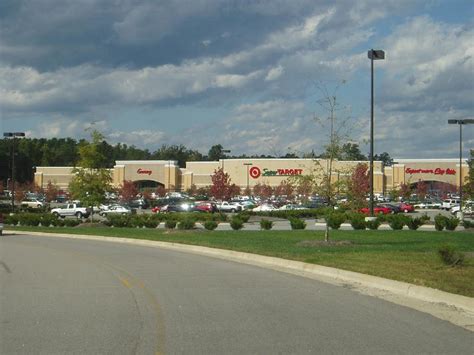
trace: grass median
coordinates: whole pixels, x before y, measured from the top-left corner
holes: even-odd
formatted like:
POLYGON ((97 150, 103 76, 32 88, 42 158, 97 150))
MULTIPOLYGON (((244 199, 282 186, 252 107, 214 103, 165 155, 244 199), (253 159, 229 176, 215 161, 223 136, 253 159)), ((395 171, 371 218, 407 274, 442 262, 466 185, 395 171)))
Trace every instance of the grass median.
POLYGON ((101 228, 80 226, 74 228, 22 227, 8 228, 13 230, 92 235, 143 239, 197 245, 245 252, 294 260, 338 268, 434 288, 453 293, 474 297, 474 232, 461 232, 395 231, 331 231, 331 238, 334 243, 330 245, 323 243, 324 231, 217 231, 195 230, 189 231, 154 229, 120 228, 101 228), (437 251, 443 244, 450 244, 467 256, 463 267, 448 267, 440 261, 437 251))

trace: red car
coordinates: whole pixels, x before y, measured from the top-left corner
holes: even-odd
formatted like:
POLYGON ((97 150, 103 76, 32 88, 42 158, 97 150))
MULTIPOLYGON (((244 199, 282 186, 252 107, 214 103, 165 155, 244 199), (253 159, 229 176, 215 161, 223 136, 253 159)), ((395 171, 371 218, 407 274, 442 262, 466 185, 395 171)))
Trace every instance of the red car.
POLYGON ((152 208, 151 211, 153 213, 158 213, 162 210, 160 209, 164 206, 156 206, 152 208))
POLYGON ((406 203, 403 202, 399 204, 399 206, 400 210, 406 213, 413 212, 415 210, 413 205, 406 203))
POLYGON ((196 203, 193 208, 194 211, 202 212, 213 213, 217 212, 217 206, 214 202, 204 201, 202 202, 196 202, 196 203))
MULTIPOLYGON (((390 214, 392 211, 393 210, 387 207, 378 206, 374 206, 374 215, 383 214, 390 214)), ((370 209, 367 207, 363 208, 362 208, 358 211, 367 215, 371 214, 370 213, 370 209)))

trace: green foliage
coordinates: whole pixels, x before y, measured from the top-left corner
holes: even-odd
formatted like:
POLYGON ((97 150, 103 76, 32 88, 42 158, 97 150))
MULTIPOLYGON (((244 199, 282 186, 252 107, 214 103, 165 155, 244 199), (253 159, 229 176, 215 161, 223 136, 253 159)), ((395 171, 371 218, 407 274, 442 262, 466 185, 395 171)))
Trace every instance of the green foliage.
POLYGON ((250 212, 244 211, 245 212, 241 212, 236 215, 245 223, 247 223, 249 221, 251 214, 250 216, 250 212))
POLYGON ((269 220, 263 219, 260 221, 260 225, 261 229, 265 230, 269 230, 272 229, 273 225, 273 222, 269 220))
POLYGON ((204 223, 204 228, 207 230, 213 230, 217 228, 218 224, 216 221, 210 220, 205 222, 204 223))
POLYGON ((365 215, 360 213, 353 213, 348 216, 350 221, 351 226, 356 230, 364 230, 367 228, 367 224, 365 220, 365 215))
POLYGON ((394 215, 390 215, 386 216, 386 218, 388 222, 390 227, 394 230, 402 230, 405 225, 406 225, 408 221, 408 217, 402 214, 396 214, 394 215))
MULTIPOLYGON (((425 223, 426 219, 423 215, 422 217, 416 217, 412 218, 408 217, 406 223, 406 224, 410 230, 416 230, 422 225, 425 223)), ((429 220, 429 217, 428 218, 429 220)))
POLYGON ((447 230, 452 231, 453 231, 456 229, 460 222, 456 217, 449 217, 451 218, 446 218, 445 222, 445 226, 447 230))
POLYGON ((291 227, 294 230, 302 230, 306 228, 306 223, 304 220, 297 218, 291 218, 289 219, 291 227))
POLYGON ((455 247, 449 244, 445 244, 438 249, 438 254, 442 262, 446 264, 446 265, 455 266, 462 266, 464 262, 465 256, 464 254, 458 251, 457 251, 455 247))
POLYGON ((463 220, 462 225, 463 223, 464 228, 467 229, 474 228, 474 222, 467 220, 463 220))
POLYGON ((230 225, 233 230, 239 230, 243 228, 244 222, 237 216, 236 216, 231 219, 230 225))
POLYGON ((192 219, 182 219, 178 224, 178 229, 183 230, 190 230, 195 228, 195 221, 192 219))
POLYGON ((447 217, 444 216, 440 214, 439 214, 434 217, 435 224, 435 228, 437 231, 441 231, 446 227, 446 223, 447 217))
POLYGON ((340 228, 341 224, 345 222, 346 218, 345 214, 337 212, 332 212, 334 213, 329 213, 326 217, 326 222, 331 229, 337 230, 340 228))
POLYGON ((285 211, 277 211, 255 212, 244 212, 254 214, 260 216, 274 217, 287 219, 294 218, 313 218, 318 219, 326 213, 326 208, 319 208, 317 209, 291 210, 285 211))
POLYGON ((165 227, 168 229, 175 229, 176 227, 177 221, 173 219, 167 219, 165 222, 165 227))
POLYGON ((79 225, 80 223, 81 225, 81 221, 77 219, 66 219, 62 222, 64 222, 64 226, 69 227, 74 227, 79 225))
POLYGON ((381 224, 381 220, 379 218, 375 218, 377 219, 371 220, 366 221, 366 226, 371 230, 377 230, 379 228, 381 224))

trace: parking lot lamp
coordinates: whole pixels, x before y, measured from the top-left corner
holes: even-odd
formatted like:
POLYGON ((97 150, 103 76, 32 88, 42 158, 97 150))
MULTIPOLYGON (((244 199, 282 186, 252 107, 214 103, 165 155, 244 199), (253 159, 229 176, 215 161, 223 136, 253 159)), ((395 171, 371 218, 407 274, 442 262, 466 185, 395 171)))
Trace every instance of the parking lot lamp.
POLYGON ((381 60, 385 59, 385 52, 382 50, 376 50, 372 49, 368 51, 368 57, 371 61, 371 110, 370 133, 370 161, 369 165, 370 175, 369 179, 370 193, 370 216, 373 217, 374 215, 374 175, 373 166, 374 144, 374 60, 381 60))
POLYGON ((12 156, 11 177, 11 191, 12 211, 13 211, 15 206, 14 201, 15 203, 15 150, 16 138, 19 137, 24 137, 26 133, 22 132, 5 132, 4 134, 4 138, 7 139, 12 139, 12 156))
POLYGON ((251 166, 254 164, 250 163, 243 163, 243 166, 244 164, 247 168, 247 191, 249 191, 249 166, 251 166))
POLYGON ((466 124, 474 124, 474 119, 449 119, 447 124, 458 124, 459 126, 459 181, 459 186, 460 208, 459 212, 460 216, 460 220, 464 219, 463 218, 463 212, 462 208, 463 204, 463 200, 462 177, 462 126, 466 124))
POLYGON ((230 153, 232 151, 230 150, 226 150, 222 149, 221 151, 222 157, 222 169, 225 174, 224 160, 225 162, 225 155, 226 153, 230 153))

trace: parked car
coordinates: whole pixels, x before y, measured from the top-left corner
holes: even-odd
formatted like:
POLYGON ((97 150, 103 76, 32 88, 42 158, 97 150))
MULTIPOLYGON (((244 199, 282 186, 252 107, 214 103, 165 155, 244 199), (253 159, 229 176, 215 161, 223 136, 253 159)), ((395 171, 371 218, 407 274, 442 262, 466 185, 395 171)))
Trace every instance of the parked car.
POLYGON ((189 212, 193 211, 194 204, 191 202, 175 202, 163 206, 161 207, 160 212, 189 212))
POLYGON ((422 209, 437 209, 441 208, 441 202, 437 201, 425 200, 427 201, 421 202, 420 202, 414 205, 415 209, 417 208, 422 209))
POLYGON ((193 211, 199 212, 214 213, 218 211, 218 209, 216 203, 208 201, 199 201, 201 202, 196 202, 193 207, 193 211))
POLYGON ((306 208, 300 205, 292 204, 287 204, 282 206, 277 210, 301 210, 306 209, 306 208))
POLYGON ((402 202, 399 205, 400 210, 404 212, 405 213, 414 212, 415 209, 413 205, 408 203, 402 202))
MULTIPOLYGON (((464 205, 463 203, 462 213, 463 217, 474 217, 474 202, 472 201, 467 201, 464 205)), ((461 218, 460 205, 456 206, 452 207, 450 211, 452 215, 453 215, 457 218, 461 218)))
POLYGON ((44 207, 45 204, 36 198, 26 198, 25 200, 21 201, 21 205, 22 207, 35 208, 39 208, 44 207))
POLYGON ((112 205, 114 206, 110 206, 107 210, 102 210, 99 214, 102 216, 106 216, 112 214, 119 214, 124 215, 131 214, 131 210, 130 209, 120 205, 112 205))
POLYGON ((136 199, 138 200, 133 200, 127 203, 127 207, 132 208, 147 209, 149 206, 147 200, 143 199, 136 199))
POLYGON ((218 204, 217 205, 217 209, 221 212, 238 212, 242 210, 243 209, 241 205, 240 204, 235 202, 231 202, 223 201, 222 203, 218 204))
POLYGON ((402 211, 399 205, 386 203, 384 204, 380 204, 377 206, 382 207, 386 207, 390 209, 391 209, 391 214, 396 214, 401 212, 402 211))
MULTIPOLYGON (((382 214, 391 214, 392 210, 391 208, 380 206, 374 206, 374 213, 375 215, 382 214)), ((370 213, 370 209, 367 207, 363 208, 362 208, 358 211, 367 215, 371 214, 370 213)))
POLYGON ((454 199, 451 198, 443 200, 441 207, 441 209, 447 210, 448 211, 453 207, 460 204, 460 200, 458 199, 454 199))
POLYGON ((274 205, 270 204, 267 204, 265 203, 261 205, 252 209, 252 211, 256 212, 271 211, 277 210, 277 209, 274 205))
POLYGON ((51 210, 51 213, 59 217, 63 218, 67 216, 77 216, 75 217, 80 218, 84 217, 87 218, 90 214, 90 210, 84 207, 77 203, 70 203, 51 210))

